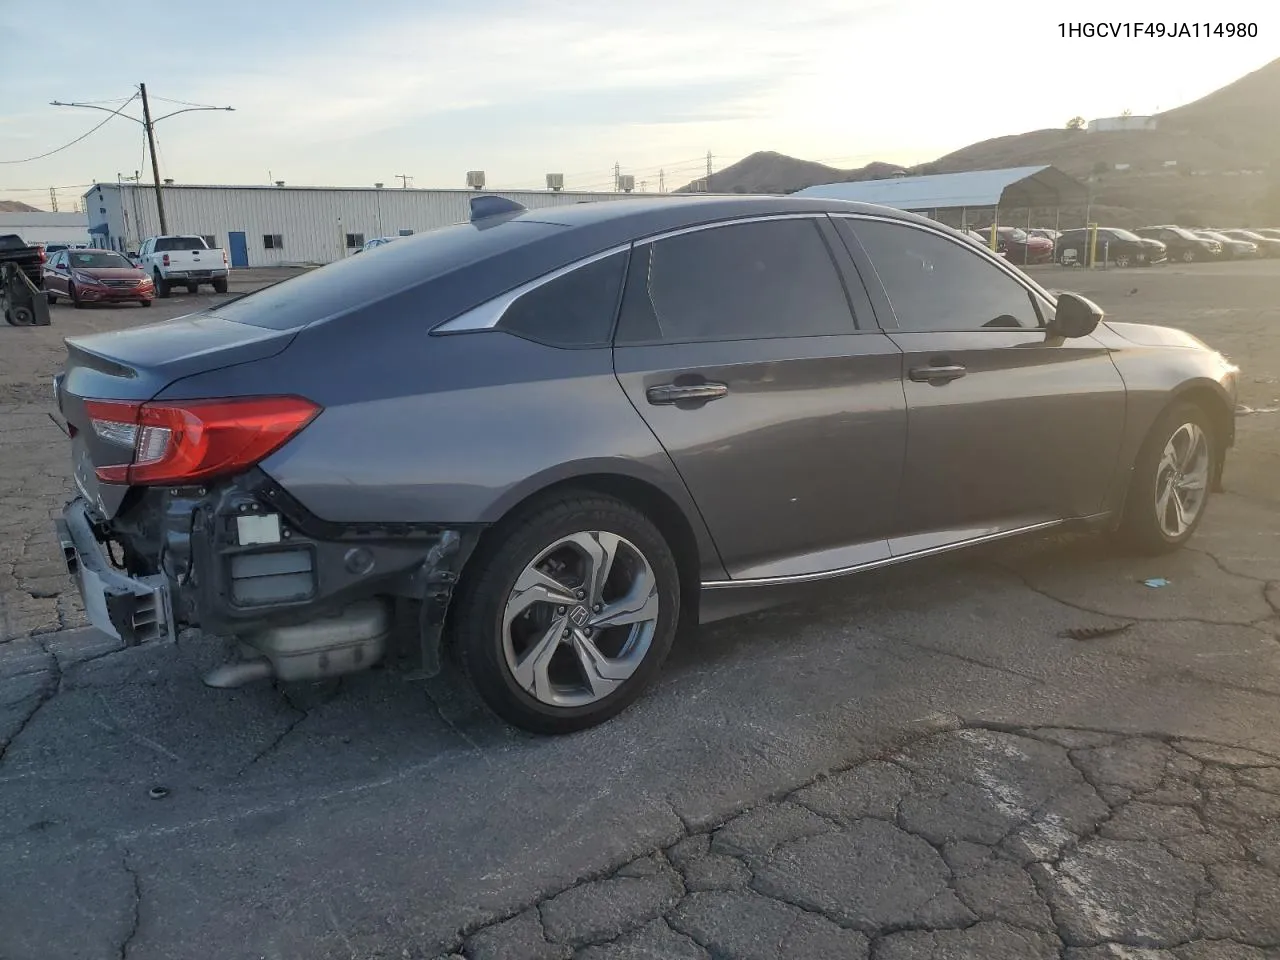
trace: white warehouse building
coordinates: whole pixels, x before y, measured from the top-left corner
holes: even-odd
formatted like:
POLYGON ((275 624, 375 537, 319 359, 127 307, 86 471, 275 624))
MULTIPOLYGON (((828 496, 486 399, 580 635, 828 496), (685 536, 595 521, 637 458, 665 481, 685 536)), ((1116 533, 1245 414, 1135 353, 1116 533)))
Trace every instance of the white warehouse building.
POLYGON ((18 234, 28 244, 70 243, 87 244, 90 240, 87 217, 82 213, 70 212, 17 211, 13 212, 0 212, 0 234, 18 234))
MULTIPOLYGON (((162 188, 168 233, 203 236, 210 246, 226 249, 232 267, 263 267, 300 264, 323 264, 343 258, 375 237, 407 235, 470 219, 469 199, 482 194, 507 197, 532 209, 601 200, 618 200, 659 195, 617 192, 597 193, 558 191, 484 191, 468 189, 365 188, 164 184, 162 188)), ((97 183, 83 195, 94 246, 126 252, 136 251, 144 239, 160 233, 154 185, 131 183, 97 183)))

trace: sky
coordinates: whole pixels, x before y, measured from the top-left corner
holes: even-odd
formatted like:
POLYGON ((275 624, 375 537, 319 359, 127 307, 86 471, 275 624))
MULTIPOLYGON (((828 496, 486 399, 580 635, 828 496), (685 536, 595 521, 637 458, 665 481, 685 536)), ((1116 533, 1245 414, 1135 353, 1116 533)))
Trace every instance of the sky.
MULTIPOLYGON (((485 170, 489 188, 542 187, 545 172, 565 173, 567 189, 611 189, 614 163, 656 191, 661 169, 669 190, 701 174, 709 150, 716 170, 756 150, 771 150, 847 168, 875 161, 918 163, 989 137, 1064 125, 1069 118, 1151 113, 1189 102, 1280 56, 1280 4, 1230 4, 1235 19, 1258 24, 1255 39, 1063 38, 1063 21, 1212 22, 1220 7, 1202 2, 1079 0, 1067 5, 993 0, 653 0, 632 4, 577 0, 393 0, 220 0, 215 5, 175 4, 161 29, 146 24, 149 7, 97 6, 76 14, 51 47, 49 24, 19 0, 0 1, 0 196, 48 208, 50 185, 68 207, 92 181, 147 171, 141 124, 93 110, 52 107, 50 101, 101 101, 114 110, 144 81, 152 98, 234 106, 234 112, 188 112, 157 123, 161 175, 181 182, 396 186, 405 173, 416 187, 464 187, 466 170, 485 170), (19 163, 77 138, 103 119, 109 122, 81 142, 44 159, 19 163)), ((153 116, 183 108, 181 104, 152 99, 153 116)), ((142 115, 137 101, 124 112, 142 115)))

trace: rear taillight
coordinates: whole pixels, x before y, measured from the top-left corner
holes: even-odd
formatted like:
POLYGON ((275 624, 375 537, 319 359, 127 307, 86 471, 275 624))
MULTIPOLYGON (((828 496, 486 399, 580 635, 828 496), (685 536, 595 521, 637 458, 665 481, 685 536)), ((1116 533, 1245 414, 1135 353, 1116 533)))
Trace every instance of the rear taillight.
POLYGON ((166 267, 170 266, 170 257, 168 253, 164 253, 162 257, 162 265, 166 267))
POLYGON ((104 441, 133 449, 132 463, 97 467, 96 474, 102 482, 141 485, 186 484, 241 472, 260 461, 292 438, 317 416, 322 408, 302 397, 282 396, 189 401, 175 404, 88 400, 84 403, 96 435, 104 441))
POLYGON ((223 252, 222 257, 224 268, 228 268, 228 257, 227 253, 224 249, 223 252))
POLYGON ((39 254, 39 262, 43 264, 47 262, 48 258, 46 253, 43 247, 38 248, 39 254))

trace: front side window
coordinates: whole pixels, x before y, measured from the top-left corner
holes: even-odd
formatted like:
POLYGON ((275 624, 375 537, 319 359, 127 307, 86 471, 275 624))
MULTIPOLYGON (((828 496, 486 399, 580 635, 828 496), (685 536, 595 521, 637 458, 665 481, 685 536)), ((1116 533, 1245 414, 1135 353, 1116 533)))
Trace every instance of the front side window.
POLYGON ((888 296, 901 330, 910 332, 955 331, 1040 327, 1040 320, 1028 290, 984 257, 959 243, 915 227, 879 221, 846 221, 863 246, 888 296))
POLYGON ((565 348, 604 346, 609 343, 627 260, 626 252, 620 252, 574 269, 539 286, 517 298, 503 314, 497 328, 541 343, 565 348))
POLYGON ((757 339, 847 334, 856 328, 841 279, 816 221, 808 217, 724 225, 639 244, 634 248, 619 323, 618 342, 629 344, 757 339))

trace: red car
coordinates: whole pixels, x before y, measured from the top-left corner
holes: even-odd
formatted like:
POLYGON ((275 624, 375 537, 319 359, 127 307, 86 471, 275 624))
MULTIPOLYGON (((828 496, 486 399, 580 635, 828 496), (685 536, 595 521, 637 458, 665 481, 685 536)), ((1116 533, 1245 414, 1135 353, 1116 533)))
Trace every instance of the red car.
MULTIPOLYGON (((1054 256, 1054 242, 1046 237, 1028 234, 1024 229, 1013 227, 997 227, 997 248, 1013 264, 1037 264, 1052 263, 1054 256)), ((983 233, 989 236, 989 228, 983 233)))
POLYGON ((106 250, 88 249, 70 249, 57 252, 44 264, 43 285, 50 305, 56 302, 59 297, 65 296, 78 308, 90 303, 111 302, 136 302, 145 307, 150 307, 155 297, 153 280, 142 270, 134 266, 121 254, 106 250))

